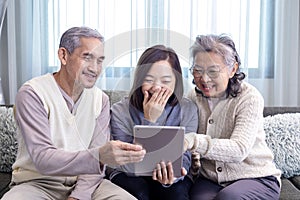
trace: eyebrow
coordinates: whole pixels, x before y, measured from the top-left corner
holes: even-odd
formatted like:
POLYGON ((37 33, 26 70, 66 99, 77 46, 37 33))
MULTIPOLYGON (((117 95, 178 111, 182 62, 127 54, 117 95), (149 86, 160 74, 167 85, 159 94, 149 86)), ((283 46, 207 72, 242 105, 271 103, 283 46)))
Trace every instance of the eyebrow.
MULTIPOLYGON (((161 77, 159 78, 172 78, 172 76, 170 75, 166 75, 161 77)), ((148 77, 154 78, 154 76, 147 74, 145 77, 145 78, 148 77)))
MULTIPOLYGON (((93 58, 95 57, 93 53, 89 52, 85 52, 87 53, 83 53, 83 56, 89 56, 93 58)), ((104 60, 105 58, 105 56, 101 56, 96 59, 100 59, 104 60)))
MULTIPOLYGON (((208 66, 207 68, 214 67, 220 67, 220 65, 210 65, 212 66, 208 66)), ((193 66, 198 67, 204 68, 204 67, 196 64, 193 66)))

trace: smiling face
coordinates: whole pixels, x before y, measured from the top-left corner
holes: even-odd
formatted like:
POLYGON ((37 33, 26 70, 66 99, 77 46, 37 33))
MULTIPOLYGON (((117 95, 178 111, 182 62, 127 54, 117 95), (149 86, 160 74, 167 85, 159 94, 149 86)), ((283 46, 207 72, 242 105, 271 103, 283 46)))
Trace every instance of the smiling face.
POLYGON ((99 39, 95 38, 88 38, 82 37, 80 40, 80 46, 74 49, 74 50, 70 55, 65 48, 60 48, 59 51, 60 58, 62 65, 62 70, 64 70, 64 75, 65 83, 70 84, 68 88, 80 89, 93 87, 97 80, 101 72, 103 60, 104 60, 104 50, 103 43, 99 39))
POLYGON ((213 52, 200 52, 195 55, 194 61, 194 65, 198 66, 202 68, 206 71, 212 67, 216 67, 219 68, 219 74, 218 76, 214 78, 210 78, 207 74, 208 73, 203 73, 203 75, 195 77, 194 75, 194 80, 196 85, 202 92, 204 96, 211 97, 220 97, 224 95, 226 91, 228 84, 229 79, 233 76, 236 70, 236 67, 229 67, 224 64, 223 58, 219 55, 213 52))
POLYGON ((176 81, 176 79, 172 68, 170 64, 167 60, 163 60, 161 61, 155 62, 151 67, 144 79, 142 86, 142 92, 148 91, 151 96, 155 91, 162 89, 160 88, 166 88, 174 92, 176 81))

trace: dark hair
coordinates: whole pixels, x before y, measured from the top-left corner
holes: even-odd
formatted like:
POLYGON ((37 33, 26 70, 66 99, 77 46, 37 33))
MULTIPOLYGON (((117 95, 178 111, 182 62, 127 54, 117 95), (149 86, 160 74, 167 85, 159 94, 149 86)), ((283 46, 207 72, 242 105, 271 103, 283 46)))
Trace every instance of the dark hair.
POLYGON ((61 37, 59 47, 63 47, 67 49, 70 54, 73 53, 74 49, 75 49, 81 45, 80 42, 80 38, 82 37, 86 37, 88 38, 93 37, 98 39, 102 42, 104 42, 104 37, 96 30, 92 29, 88 27, 73 27, 65 31, 61 37))
POLYGON ((225 64, 232 67, 234 63, 238 63, 238 68, 236 72, 233 77, 229 79, 227 90, 227 95, 231 95, 232 97, 236 97, 239 92, 240 94, 241 86, 241 82, 245 77, 245 75, 242 71, 241 73, 239 68, 241 64, 241 61, 239 56, 236 50, 235 45, 232 39, 228 36, 224 34, 219 35, 215 35, 212 34, 208 35, 200 35, 196 37, 196 40, 190 49, 193 62, 194 64, 194 60, 197 53, 202 52, 213 52, 221 56, 222 57, 225 64))
POLYGON ((181 66, 177 55, 173 49, 165 47, 164 45, 155 45, 145 50, 139 59, 135 71, 134 79, 132 88, 129 95, 130 99, 130 104, 139 110, 143 112, 143 102, 144 96, 142 92, 142 85, 144 81, 145 77, 152 66, 156 62, 164 60, 168 61, 173 69, 174 74, 176 79, 175 88, 173 93, 168 102, 173 106, 176 105, 183 95, 183 82, 181 66))

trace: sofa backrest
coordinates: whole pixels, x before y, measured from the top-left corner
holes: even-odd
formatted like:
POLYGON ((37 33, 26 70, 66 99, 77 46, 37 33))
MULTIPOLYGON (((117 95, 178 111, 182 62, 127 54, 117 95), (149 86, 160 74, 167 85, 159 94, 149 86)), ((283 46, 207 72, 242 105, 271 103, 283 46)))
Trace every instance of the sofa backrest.
POLYGON ((264 110, 264 114, 263 112, 264 117, 278 114, 291 113, 300 113, 300 107, 288 107, 284 106, 282 107, 265 107, 264 110))

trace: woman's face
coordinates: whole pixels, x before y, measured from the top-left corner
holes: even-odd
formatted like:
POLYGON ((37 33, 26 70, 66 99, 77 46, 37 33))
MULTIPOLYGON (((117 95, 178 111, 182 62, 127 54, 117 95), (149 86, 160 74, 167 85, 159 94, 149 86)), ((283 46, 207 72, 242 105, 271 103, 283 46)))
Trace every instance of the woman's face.
POLYGON ((196 54, 194 61, 194 68, 193 73, 194 79, 196 86, 203 92, 204 96, 211 97, 220 97, 224 95, 226 91, 228 84, 230 78, 233 77, 236 71, 236 66, 232 67, 226 66, 223 61, 223 58, 219 55, 213 52, 200 52, 196 54))
POLYGON ((173 94, 175 88, 176 78, 172 68, 170 64, 167 60, 163 60, 161 61, 155 62, 151 67, 144 79, 142 86, 142 89, 143 95, 147 90, 151 96, 154 92, 159 90, 163 88, 171 90, 173 94))

